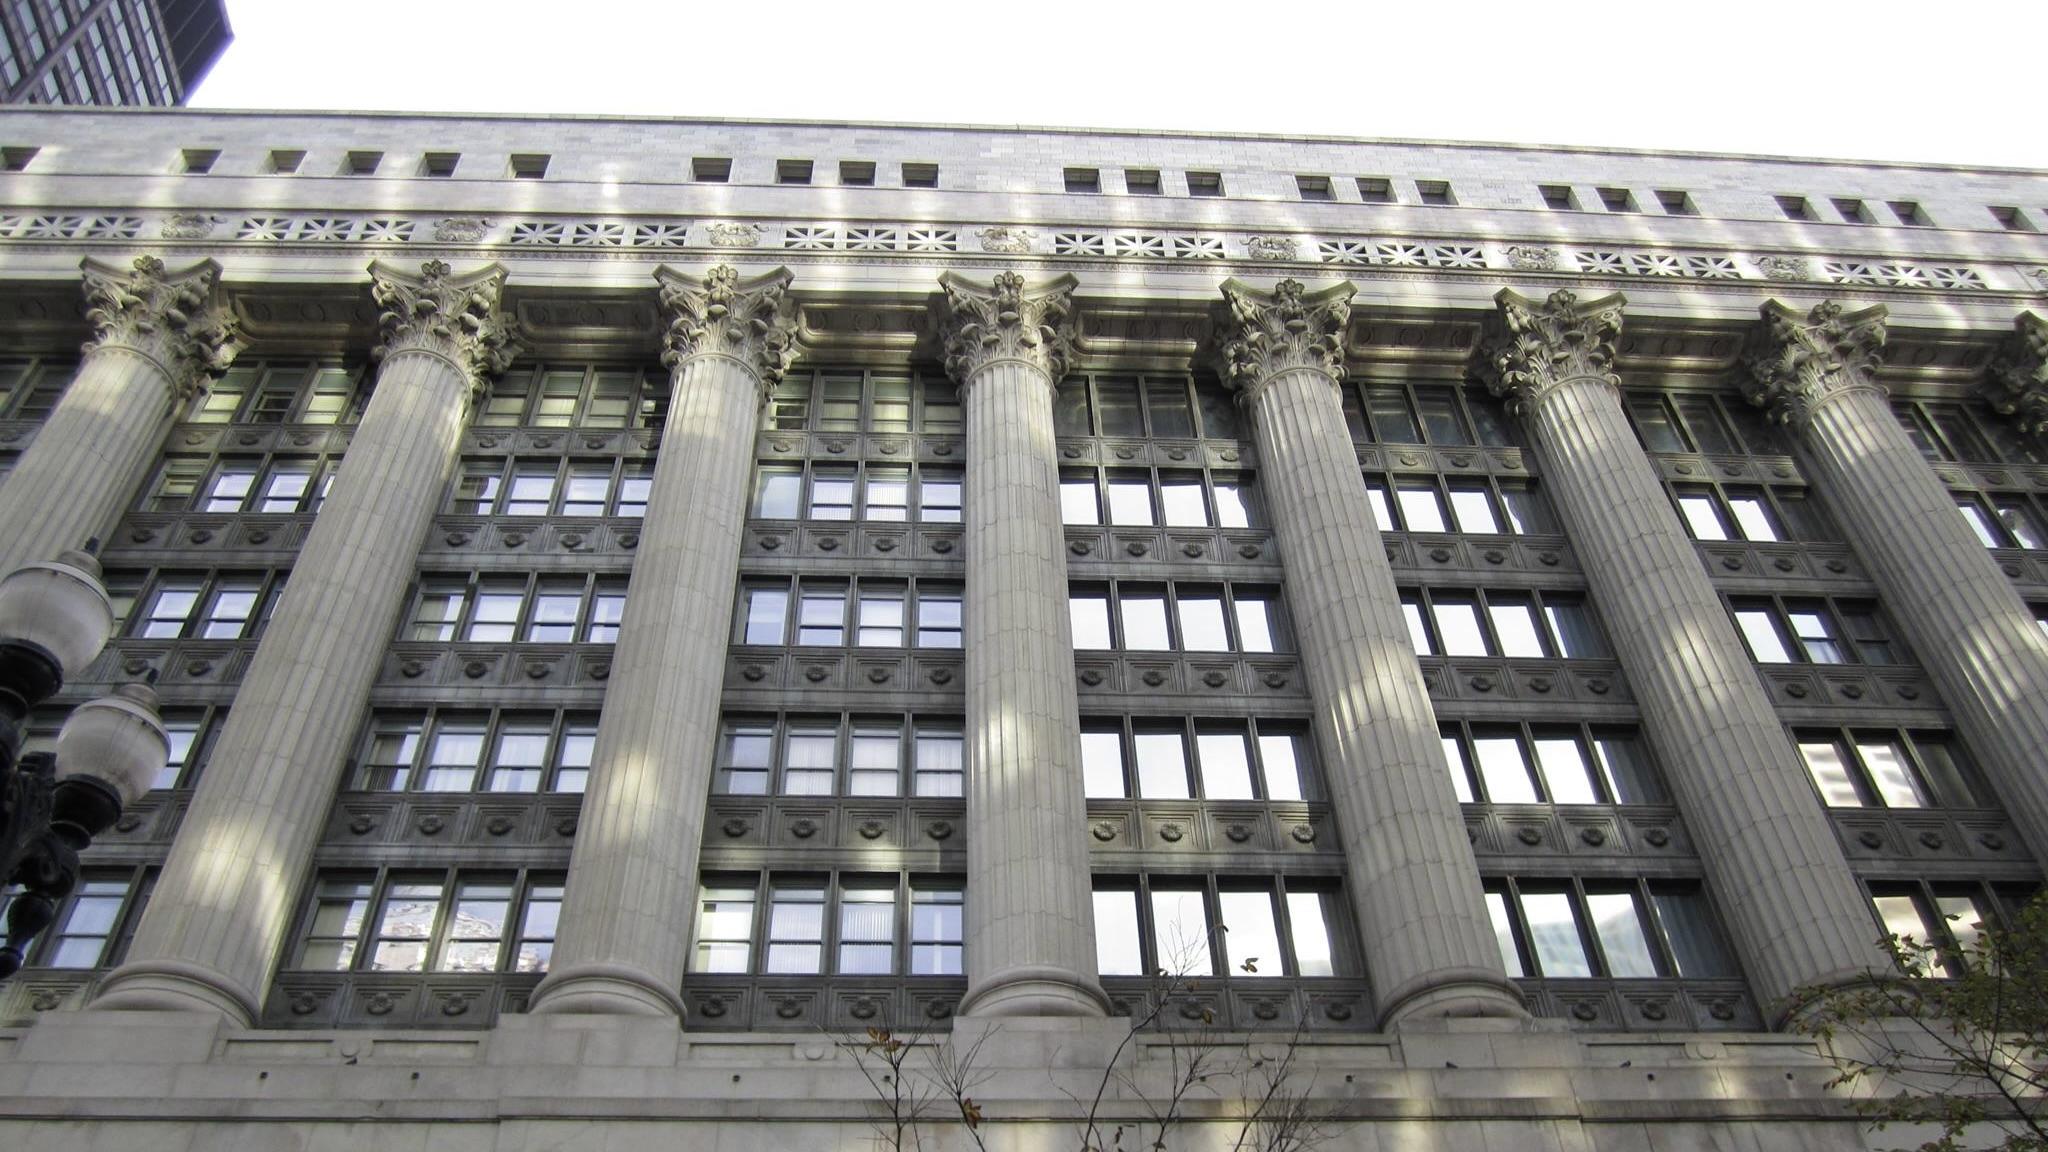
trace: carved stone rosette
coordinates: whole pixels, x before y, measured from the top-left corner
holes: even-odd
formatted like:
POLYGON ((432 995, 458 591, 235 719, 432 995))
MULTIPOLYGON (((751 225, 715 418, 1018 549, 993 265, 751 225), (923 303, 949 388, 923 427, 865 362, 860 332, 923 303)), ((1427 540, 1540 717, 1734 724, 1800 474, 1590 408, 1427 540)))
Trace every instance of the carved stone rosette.
POLYGON ((1355 287, 1344 281, 1311 294, 1296 279, 1281 280, 1269 294, 1233 278, 1221 285, 1224 300, 1217 310, 1217 365, 1224 383, 1251 399, 1268 380, 1287 371, 1310 368, 1334 380, 1342 377, 1344 369, 1344 337, 1355 287))
POLYGON ((2011 417, 2023 433, 2036 436, 2048 435, 2048 321, 2031 312, 2023 312, 2015 319, 2015 331, 2003 344, 1989 367, 1983 390, 1987 400, 1997 412, 2011 417))
POLYGON ((506 272, 496 263, 457 277, 447 263, 438 260, 425 262, 416 276, 380 261, 370 264, 373 300, 380 310, 378 342, 370 354, 379 363, 396 350, 418 349, 441 355, 465 372, 473 396, 482 390, 489 379, 507 369, 522 347, 516 321, 498 309, 506 272))
POLYGON ((165 371, 177 400, 186 401, 201 385, 223 373, 243 346, 236 321, 219 294, 220 265, 208 259, 171 274, 160 259, 147 255, 137 258, 128 270, 87 257, 81 264, 87 321, 94 334, 83 347, 87 354, 101 348, 124 347, 155 362, 165 371))
POLYGON ((1477 373, 1494 395, 1504 399, 1511 414, 1520 415, 1535 404, 1549 390, 1567 381, 1594 378, 1617 390, 1620 382, 1612 367, 1626 300, 1620 292, 1582 302, 1569 290, 1559 290, 1540 302, 1505 288, 1494 297, 1499 311, 1490 321, 1478 360, 1477 373))
POLYGON ((722 264, 713 267, 700 279, 663 266, 656 270, 661 305, 669 320, 663 335, 662 364, 672 369, 688 358, 701 355, 724 355, 741 361, 758 377, 763 393, 781 379, 798 352, 795 343, 795 303, 788 291, 794 275, 785 267, 742 281, 736 268, 722 264))
POLYGON ((1803 318, 1793 309, 1773 299, 1761 306, 1762 319, 1742 357, 1748 373, 1741 387, 1751 403, 1765 408, 1771 420, 1799 428, 1822 403, 1846 391, 1862 388, 1884 391, 1873 375, 1885 342, 1887 309, 1880 305, 1849 314, 1835 301, 1823 301, 1803 318))
POLYGON ((1029 290, 1021 274, 1006 271, 998 274, 989 288, 948 272, 939 277, 946 298, 942 326, 947 372, 965 387, 984 365, 1001 360, 1018 360, 1034 365, 1055 383, 1062 377, 1073 350, 1072 292, 1078 281, 1068 274, 1029 290))

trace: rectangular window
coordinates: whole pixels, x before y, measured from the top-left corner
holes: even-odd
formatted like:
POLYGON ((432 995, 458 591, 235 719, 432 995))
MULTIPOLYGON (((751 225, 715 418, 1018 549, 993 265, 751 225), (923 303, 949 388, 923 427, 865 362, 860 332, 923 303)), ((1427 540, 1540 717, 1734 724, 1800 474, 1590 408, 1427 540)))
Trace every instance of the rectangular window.
POLYGON ((902 185, 907 188, 939 188, 939 165, 931 163, 904 163, 901 167, 902 185))
POLYGON ((1660 189, 1655 194, 1661 208, 1667 215, 1684 216, 1695 216, 1699 213, 1689 194, 1682 190, 1660 189))
POLYGON ((299 969, 322 971, 346 971, 352 968, 363 927, 368 920, 373 883, 364 877, 322 877, 317 884, 313 911, 300 956, 299 969))
POLYGON ((778 886, 772 887, 764 970, 768 974, 818 974, 821 969, 826 892, 823 888, 810 886, 778 886))
POLYGON ((895 796, 900 794, 900 762, 902 738, 900 730, 892 727, 855 725, 850 742, 849 771, 847 794, 851 796, 895 796))
POLYGON ((1385 204, 1396 202, 1392 181, 1384 177, 1359 177, 1356 181, 1362 202, 1385 204))
POLYGON ((963 973, 964 892, 957 888, 918 888, 912 890, 909 975, 957 976, 963 973))
POLYGON ((1219 197, 1225 195, 1221 173, 1212 171, 1189 171, 1185 174, 1189 195, 1195 197, 1219 197))
POLYGON ((813 170, 813 162, 809 160, 795 159, 784 159, 776 161, 777 183, 788 185, 807 185, 812 182, 813 170))
POLYGON ((1560 211, 1577 210, 1578 204, 1572 189, 1569 185, 1550 184, 1537 186, 1546 208, 1560 211))
POLYGON ((964 742, 958 731, 931 729, 920 725, 916 736, 913 775, 913 793, 920 797, 959 797, 964 795, 964 742))
POLYGON ((750 586, 742 590, 745 608, 742 630, 742 643, 753 645, 780 645, 784 643, 785 628, 789 604, 789 590, 782 586, 750 586))
POLYGON ((765 726, 728 726, 721 739, 719 772, 721 792, 734 795, 764 795, 768 793, 772 758, 773 730, 765 726))
POLYGON ((1162 186, 1160 172, 1155 169, 1126 169, 1124 173, 1127 193, 1133 195, 1162 195, 1162 186))
POLYGON ((874 186, 876 177, 876 165, 869 161, 841 161, 839 165, 839 183, 843 186, 863 187, 874 186))
POLYGON ((797 613, 796 644, 835 646, 845 644, 848 590, 845 585, 806 581, 801 585, 797 613))
POLYGON ((1085 796, 1092 799, 1124 799, 1127 795, 1124 772, 1124 745, 1122 732, 1118 729, 1091 729, 1084 727, 1080 737, 1085 796))
POLYGON ((1456 202, 1451 186, 1448 181, 1436 180, 1417 180, 1416 187, 1419 201, 1424 205, 1445 206, 1454 206, 1456 202))
POLYGON ((1171 731, 1135 732, 1133 737, 1139 796, 1148 799, 1191 799, 1185 739, 1178 730, 1171 731))
POLYGON ((940 590, 924 586, 920 588, 918 600, 917 646, 921 648, 957 649, 961 647, 963 622, 961 593, 957 590, 940 590))
POLYGON ((784 740, 782 779, 782 795, 833 796, 838 740, 837 730, 833 728, 809 728, 793 727, 784 740))
POLYGON ((122 926, 132 893, 132 877, 102 878, 87 874, 76 886, 43 949, 44 965, 51 968, 90 969, 111 966, 113 947, 122 926))
POLYGON ((1297 175, 1295 178, 1299 195, 1302 200, 1313 201, 1330 201, 1335 199, 1329 177, 1318 175, 1297 175))
POLYGON ((1099 170, 1094 168, 1086 168, 1068 167, 1063 170, 1064 191, 1071 193, 1097 193, 1101 191, 1099 170))
POLYGON ((706 882, 700 895, 696 945, 691 966, 693 972, 709 974, 744 974, 750 970, 756 894, 753 889, 718 885, 706 882))
POLYGON ((839 902, 837 972, 846 975, 888 974, 894 971, 896 888, 847 885, 841 890, 839 902))

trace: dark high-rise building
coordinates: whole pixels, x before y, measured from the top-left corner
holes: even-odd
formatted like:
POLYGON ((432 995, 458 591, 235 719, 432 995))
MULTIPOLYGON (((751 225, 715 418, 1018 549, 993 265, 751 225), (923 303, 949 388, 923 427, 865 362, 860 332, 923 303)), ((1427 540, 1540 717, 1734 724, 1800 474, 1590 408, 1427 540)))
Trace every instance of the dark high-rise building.
POLYGON ((174 106, 184 103, 233 38, 223 0, 13 0, 0 8, 0 104, 174 106))

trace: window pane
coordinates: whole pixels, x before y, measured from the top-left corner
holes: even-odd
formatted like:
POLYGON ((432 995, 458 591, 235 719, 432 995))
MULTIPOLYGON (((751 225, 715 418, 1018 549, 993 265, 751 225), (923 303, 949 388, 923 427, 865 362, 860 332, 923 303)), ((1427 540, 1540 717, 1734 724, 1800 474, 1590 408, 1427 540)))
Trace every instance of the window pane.
POLYGON ((1190 799, 1185 743, 1182 734, 1178 732, 1141 732, 1134 735, 1139 795, 1148 799, 1190 799))
POLYGON ((1108 976, 1144 975, 1144 966, 1140 946, 1137 892, 1128 890, 1098 890, 1093 893, 1093 915, 1099 975, 1108 976))
POLYGON ((772 751, 772 733, 767 727, 742 727, 731 729, 725 736, 722 767, 724 778, 721 790, 729 794, 760 795, 768 793, 772 751))
POLYGON ((1401 484, 1396 489, 1403 521, 1407 530, 1413 532, 1442 532, 1447 530, 1442 501, 1434 485, 1401 484))
POLYGON ((469 641, 490 642, 509 642, 515 638, 518 616, 525 597, 523 591, 495 591, 487 589, 476 595, 474 612, 465 637, 469 641))
POLYGON ((783 795, 832 795, 838 733, 828 729, 801 729, 792 731, 786 740, 784 754, 783 795))
POLYGON ((1673 956, 1679 977, 1688 978, 1714 978, 1739 976, 1741 969, 1727 950, 1715 928, 1710 906, 1704 894, 1696 891, 1653 889, 1651 897, 1652 908, 1673 956))
POLYGON ((1538 736, 1534 738, 1535 752, 1552 804, 1589 804, 1598 802, 1581 745, 1575 736, 1538 736))
POLYGON ((1451 776, 1457 800, 1462 803, 1472 803, 1476 799, 1473 793, 1469 768, 1466 762, 1462 746, 1454 735, 1442 735, 1441 745, 1451 776))
POLYGON ((1573 659, 1606 659, 1611 655, 1586 605, 1568 600, 1551 599, 1545 602, 1544 614, 1549 624, 1560 655, 1573 659))
POLYGON ((842 588, 812 588, 807 585, 801 591, 798 607, 797 643, 801 645, 839 645, 845 640, 846 591, 842 588))
POLYGON ((1489 603, 1489 614, 1503 656, 1521 658, 1542 658, 1545 654, 1537 625, 1533 606, 1525 602, 1502 601, 1497 599, 1489 603))
POLYGON ((1668 801, 1639 741, 1634 736, 1605 735, 1594 738, 1595 756, 1610 793, 1616 802, 1622 804, 1664 804, 1668 801))
POLYGON ((838 971, 843 974, 887 974, 894 970, 895 893, 893 889, 873 889, 849 888, 842 893, 840 902, 838 971))
POLYGON ((1112 648, 1107 597, 1100 594, 1078 594, 1069 596, 1070 619, 1075 649, 1106 650, 1112 648))
POLYGON ((1081 747, 1084 777, 1084 792, 1087 798, 1120 799, 1126 796, 1123 772, 1123 739, 1119 731, 1084 730, 1081 735, 1081 747))
POLYGON ((1176 527, 1209 526, 1202 484, 1199 479, 1162 479, 1160 489, 1165 525, 1176 527))
POLYGON ((702 973, 743 974, 749 970, 754 912, 754 892, 750 889, 723 889, 706 887, 700 902, 697 947, 691 970, 702 973))
POLYGON ((1653 978, 1659 974, 1639 916, 1635 898, 1629 893, 1589 893, 1586 898, 1588 910, 1611 976, 1618 978, 1653 978))
POLYGON ((1367 389, 1367 406, 1378 441, 1385 443, 1419 444, 1423 442, 1420 429, 1409 409, 1406 397, 1399 388, 1373 387, 1367 389))
POLYGON ((959 975, 962 971, 963 910, 964 894, 958 889, 919 889, 912 894, 911 951, 910 974, 915 975, 959 975))
POLYGON ((1505 894, 1498 892, 1488 891, 1485 895, 1498 946, 1508 975, 1512 977, 1522 977, 1526 975, 1515 940, 1515 936, 1505 894))
POLYGON ((919 516, 923 521, 933 523, 959 523, 961 518, 961 482, 957 478, 926 475, 921 479, 919 500, 920 504, 919 516))
POLYGON ((1558 529, 1547 504, 1537 492, 1531 489, 1502 486, 1501 497, 1509 525, 1513 532, 1519 534, 1556 533, 1558 529))
POLYGON ((1833 807, 1861 807, 1863 803, 1843 758, 1842 750, 1832 742, 1818 743, 1800 742, 1799 749, 1826 805, 1833 807))
POLYGON ((1424 620, 1420 604, 1404 596, 1402 603, 1403 614, 1407 625, 1412 648, 1419 655, 1433 655, 1434 651, 1424 620))
MULTIPOLYGON (((900 589, 887 591, 863 591, 858 600, 856 644, 863 646, 901 647, 904 643, 904 593, 900 589)), ((863 590, 870 586, 863 581, 863 590)))
POLYGON ((1494 511, 1491 499, 1483 488, 1453 486, 1450 491, 1450 500, 1459 531, 1464 533, 1499 534, 1502 530, 1494 511))
POLYGON ((1237 482, 1217 480, 1212 485, 1215 496, 1218 526, 1228 528, 1243 528, 1249 525, 1249 511, 1243 490, 1237 482))
POLYGON ((1226 975, 1240 977, 1285 975, 1272 893, 1262 891, 1250 892, 1221 891, 1218 896, 1223 931, 1219 935, 1225 953, 1226 975))
POLYGON ((546 762, 548 731, 545 726, 506 725, 499 733, 486 783, 486 790, 494 792, 534 792, 539 790, 546 762))
POLYGON ((1958 509, 1980 541, 1986 548, 1999 548, 2005 545, 2000 533, 1992 524, 1987 513, 1972 500, 1960 498, 1956 501, 1958 509))
POLYGON ((899 794, 900 733, 894 729, 856 728, 851 740, 848 794, 854 796, 894 796, 899 794))
POLYGON ((1147 405, 1151 421, 1151 436, 1164 438, 1192 438, 1195 434, 1192 412, 1189 403, 1186 384, 1176 381, 1171 383, 1153 382, 1145 386, 1147 405))
POLYGON ((1659 453, 1681 453, 1689 450, 1679 434, 1669 414, 1659 401, 1648 397, 1629 401, 1629 410, 1638 435, 1647 451, 1659 453))
POLYGON ((1439 598, 1434 603, 1434 612, 1438 635, 1442 638, 1445 653, 1452 656, 1483 656, 1489 654, 1480 626, 1477 606, 1473 601, 1439 598))
POLYGON ((794 469, 773 469, 763 468, 757 476, 754 515, 759 518, 780 519, 794 519, 798 517, 802 482, 801 471, 794 469))
POLYGON ((1265 596, 1240 592, 1234 600, 1235 613, 1238 629, 1240 650, 1249 653, 1269 653, 1276 650, 1272 629, 1271 603, 1265 596))
POLYGON ((764 971, 770 974, 816 974, 820 969, 824 915, 824 892, 820 889, 778 889, 774 891, 771 903, 767 950, 764 971))
POLYGON ((1417 403, 1430 444, 1448 446, 1469 446, 1474 442, 1465 427, 1454 398, 1445 391, 1437 388, 1417 388, 1417 403))
POLYGON ((1102 436, 1140 436, 1144 434, 1138 406, 1136 384, 1130 381, 1098 381, 1096 385, 1097 404, 1102 436))
POLYGON ((1693 539, 1705 541, 1723 541, 1728 539, 1728 533, 1722 522, 1712 497, 1705 494, 1679 494, 1678 502, 1693 539))
MULTIPOLYGON (((1900 938, 1923 942, 1938 942, 1940 938, 1932 924, 1928 923, 1915 899, 1906 895, 1873 895, 1872 902, 1885 931, 1900 938)), ((1940 977, 1948 976, 1947 966, 1937 957, 1930 957, 1927 967, 1930 974, 1940 977)))
POLYGON ((1303 759, 1301 738, 1291 734, 1267 734, 1259 736, 1259 749, 1267 800, 1297 801, 1303 799, 1301 766, 1303 759))
POLYGON ((2039 551, 2048 545, 2034 517, 2024 506, 2016 502, 2000 501, 1995 504, 1996 516, 2020 548, 2039 551))
POLYGON ((1929 801, 1899 746, 1887 741, 1866 741, 1858 740, 1857 750, 1881 800, 1886 806, 1896 808, 1917 808, 1927 806, 1929 801))
POLYGON ((964 746, 961 736, 954 732, 920 731, 916 741, 916 761, 914 769, 914 791, 917 796, 958 797, 963 794, 964 766, 964 746))
POLYGON ((1783 536, 1769 507, 1760 496, 1730 496, 1730 505, 1738 525, 1745 539, 1754 542, 1770 542, 1782 540, 1783 536))
POLYGON ((1381 532, 1394 531, 1396 527, 1389 498, 1384 484, 1374 481, 1367 481, 1366 486, 1369 500, 1372 506, 1376 525, 1381 532))
POLYGON ((1184 590, 1177 599, 1182 649, 1188 651, 1229 651, 1230 646, 1224 619, 1223 602, 1219 593, 1190 594, 1184 590))
POLYGON ((1568 893, 1525 892, 1521 899, 1523 914, 1534 946, 1541 975, 1551 978, 1590 977, 1592 972, 1581 941, 1568 893))
POLYGON ((1134 650, 1167 650, 1171 647, 1166 615, 1166 603, 1163 594, 1127 594, 1120 601, 1124 634, 1124 647, 1134 650))
POLYGON ((1062 523, 1070 525, 1096 525, 1101 523, 1095 483, 1090 479, 1063 479, 1060 488, 1062 515, 1062 523))
POLYGON ((1154 524, 1151 504, 1150 483, 1143 479, 1131 479, 1112 477, 1107 484, 1111 524, 1123 526, 1149 526, 1154 524))
POLYGON ((1249 800, 1254 798, 1251 777, 1248 741, 1244 732, 1208 733, 1197 732, 1196 741, 1204 796, 1211 800, 1249 800))
POLYGON ((1322 893, 1306 892, 1290 892, 1287 896, 1287 907, 1296 964, 1296 974, 1305 977, 1334 976, 1334 956, 1329 929, 1329 916, 1325 908, 1332 898, 1322 893))
POLYGON ((1840 643, 1834 638, 1824 615, 1814 610, 1790 610, 1787 614, 1793 631, 1807 659, 1815 663, 1844 663, 1848 659, 1840 643))
POLYGON ((851 472, 821 472, 814 474, 808 517, 815 520, 853 520, 855 479, 851 472))
POLYGON ((1163 890, 1155 888, 1152 893, 1152 908, 1159 967, 1174 976, 1205 976, 1213 973, 1209 939, 1210 931, 1203 893, 1198 890, 1163 890))
POLYGON ((1739 626, 1747 642, 1753 659, 1759 662, 1772 663, 1789 663, 1791 658, 1768 611, 1757 609, 1738 609, 1735 614, 1739 626))
POLYGON ((1538 799, 1518 737, 1509 736, 1475 736, 1472 743, 1488 799, 1495 803, 1535 803, 1538 799))

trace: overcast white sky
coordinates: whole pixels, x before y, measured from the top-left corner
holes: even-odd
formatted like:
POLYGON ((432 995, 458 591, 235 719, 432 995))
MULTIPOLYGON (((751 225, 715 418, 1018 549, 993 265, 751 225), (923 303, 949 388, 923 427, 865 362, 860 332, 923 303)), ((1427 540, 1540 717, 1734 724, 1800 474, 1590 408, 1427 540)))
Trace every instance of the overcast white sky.
POLYGON ((1641 0, 1345 2, 1249 0, 1138 4, 1115 0, 876 0, 872 2, 629 0, 227 0, 236 39, 191 102, 201 107, 631 114, 1155 128, 1647 147, 2048 168, 2048 0, 1845 0, 1641 0))

